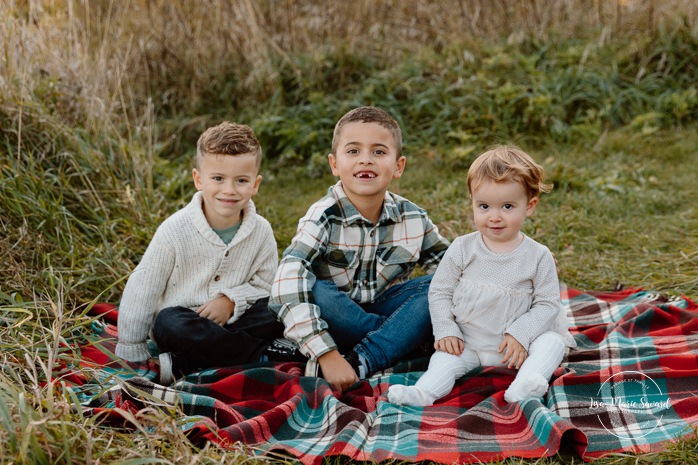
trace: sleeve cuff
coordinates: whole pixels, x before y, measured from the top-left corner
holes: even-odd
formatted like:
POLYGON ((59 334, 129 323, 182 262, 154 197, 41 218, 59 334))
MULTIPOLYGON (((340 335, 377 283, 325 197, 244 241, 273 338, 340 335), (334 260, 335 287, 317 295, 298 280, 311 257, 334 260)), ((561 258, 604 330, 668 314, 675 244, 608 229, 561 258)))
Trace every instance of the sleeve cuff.
POLYGON ((433 331, 435 340, 439 340, 451 336, 456 337, 463 340, 463 333, 455 322, 445 322, 445 324, 433 325, 433 331))
POLYGON ((302 354, 311 359, 316 359, 325 354, 334 350, 339 350, 327 331, 312 336, 301 344, 299 349, 302 354))
POLYGON ((227 320, 226 324, 231 324, 240 319, 241 317, 250 306, 246 299, 239 296, 226 295, 235 305, 233 313, 229 319, 227 320))
POLYGON ((514 328, 510 328, 505 331, 505 334, 508 334, 515 338, 525 349, 528 353, 531 340, 529 336, 518 331, 514 328))
POLYGON ((133 344, 118 342, 115 351, 116 356, 120 357, 120 358, 130 362, 141 362, 146 361, 151 358, 146 342, 133 344))

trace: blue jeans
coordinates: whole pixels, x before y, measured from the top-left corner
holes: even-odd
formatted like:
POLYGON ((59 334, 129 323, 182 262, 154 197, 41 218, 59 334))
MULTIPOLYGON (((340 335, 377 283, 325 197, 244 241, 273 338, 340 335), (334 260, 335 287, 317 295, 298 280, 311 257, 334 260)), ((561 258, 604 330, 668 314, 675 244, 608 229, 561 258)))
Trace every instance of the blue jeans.
POLYGON ((328 331, 338 346, 341 353, 346 354, 352 349, 367 360, 370 374, 390 367, 430 339, 432 333, 432 329, 428 307, 428 291, 432 276, 426 275, 395 285, 384 292, 373 302, 365 304, 359 304, 337 289, 333 281, 319 279, 312 288, 314 303, 319 306, 322 319, 328 324, 328 331))

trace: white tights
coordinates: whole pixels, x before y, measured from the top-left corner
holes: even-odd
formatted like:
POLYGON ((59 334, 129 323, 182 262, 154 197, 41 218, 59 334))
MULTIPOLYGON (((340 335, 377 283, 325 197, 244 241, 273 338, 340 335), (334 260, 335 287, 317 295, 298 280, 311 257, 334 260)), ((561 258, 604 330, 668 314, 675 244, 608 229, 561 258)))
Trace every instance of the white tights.
MULTIPOLYGON (((398 404, 422 406, 432 405, 435 401, 447 395, 453 388, 457 379, 479 366, 501 366, 502 354, 495 351, 476 351, 466 348, 459 357, 445 352, 437 352, 431 357, 428 369, 420 378, 414 386, 395 385, 390 387, 387 394, 389 402, 398 404)), ((510 403, 530 398, 542 397, 547 391, 550 378, 563 359, 565 348, 562 338, 555 332, 549 331, 540 335, 530 344, 529 355, 520 368, 513 382, 505 392, 505 400, 510 403)))

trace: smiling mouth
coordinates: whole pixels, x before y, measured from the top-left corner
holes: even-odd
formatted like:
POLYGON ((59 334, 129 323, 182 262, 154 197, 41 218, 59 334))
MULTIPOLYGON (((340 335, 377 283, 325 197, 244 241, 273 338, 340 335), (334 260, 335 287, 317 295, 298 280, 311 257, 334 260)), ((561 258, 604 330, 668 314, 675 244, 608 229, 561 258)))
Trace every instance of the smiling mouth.
POLYGON ((354 175, 354 177, 361 179, 372 179, 377 177, 378 176, 374 173, 370 172, 359 172, 354 175))

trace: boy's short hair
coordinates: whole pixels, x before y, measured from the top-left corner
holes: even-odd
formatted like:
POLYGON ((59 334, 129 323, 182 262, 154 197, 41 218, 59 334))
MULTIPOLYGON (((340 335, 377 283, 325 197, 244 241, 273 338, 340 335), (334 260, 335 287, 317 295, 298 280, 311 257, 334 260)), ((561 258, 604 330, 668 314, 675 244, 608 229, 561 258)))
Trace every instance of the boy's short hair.
POLYGON ((391 132, 397 149, 397 157, 402 156, 402 133, 399 125, 395 119, 384 110, 370 106, 366 106, 353 109, 344 115, 336 124, 334 130, 332 144, 332 153, 336 153, 337 147, 343 127, 348 124, 357 122, 366 123, 377 123, 391 132))
POLYGON ((472 197, 473 191, 478 189, 485 181, 504 182, 514 181, 522 183, 530 199, 539 196, 541 192, 551 192, 553 185, 544 183, 544 169, 539 165, 526 153, 517 147, 513 146, 499 145, 492 148, 482 154, 473 162, 468 171, 467 182, 469 193, 472 197))
POLYGON ((220 124, 209 128, 202 133, 197 142, 197 148, 196 165, 199 166, 201 158, 207 155, 232 155, 255 154, 257 168, 260 168, 262 157, 262 149, 260 144, 252 129, 246 125, 225 121, 220 124))

